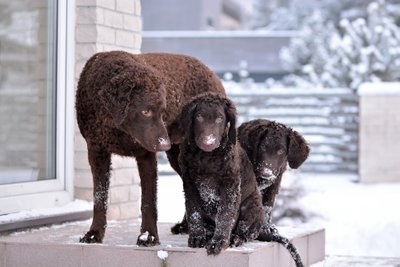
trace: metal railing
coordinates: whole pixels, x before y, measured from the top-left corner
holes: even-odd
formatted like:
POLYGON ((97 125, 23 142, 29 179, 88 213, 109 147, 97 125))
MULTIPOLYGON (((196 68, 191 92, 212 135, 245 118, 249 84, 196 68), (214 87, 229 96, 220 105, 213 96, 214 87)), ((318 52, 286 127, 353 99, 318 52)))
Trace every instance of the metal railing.
POLYGON ((239 123, 257 118, 263 118, 283 123, 301 133, 311 146, 311 153, 305 164, 301 167, 302 171, 311 172, 340 172, 353 173, 357 172, 358 158, 358 96, 348 89, 324 89, 296 88, 294 89, 265 89, 254 92, 254 90, 235 92, 228 92, 229 97, 236 103, 239 117, 239 123))
MULTIPOLYGON (((280 89, 267 89, 231 90, 227 89, 228 96, 236 105, 238 113, 238 126, 243 122, 254 119, 261 118, 272 120, 285 124, 302 134, 312 148, 309 158, 301 167, 302 172, 318 172, 327 173, 331 172, 342 173, 356 173, 358 166, 358 97, 353 91, 344 88, 332 89, 312 89, 308 88, 280 89)), ((160 153, 159 158, 159 172, 166 174, 173 172, 169 165, 165 155, 160 153)))

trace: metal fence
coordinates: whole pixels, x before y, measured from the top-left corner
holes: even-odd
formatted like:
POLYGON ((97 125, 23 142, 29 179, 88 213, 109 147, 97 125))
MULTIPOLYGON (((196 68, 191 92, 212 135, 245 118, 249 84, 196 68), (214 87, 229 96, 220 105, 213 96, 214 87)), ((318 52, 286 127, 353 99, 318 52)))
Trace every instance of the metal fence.
POLYGON ((357 172, 358 158, 358 96, 348 89, 322 89, 297 88, 293 89, 266 89, 255 92, 253 90, 246 92, 244 89, 239 92, 232 92, 228 93, 230 98, 236 103, 239 117, 239 123, 257 118, 263 118, 283 123, 291 127, 301 133, 309 143, 311 147, 311 153, 305 164, 301 167, 302 171, 309 172, 338 172, 353 173, 357 172))
MULTIPOLYGON (((245 121, 258 118, 273 120, 283 123, 301 133, 311 146, 311 152, 309 158, 301 167, 302 172, 313 172, 326 173, 330 172, 343 173, 356 173, 358 166, 358 96, 348 89, 323 89, 297 88, 293 89, 231 90, 227 87, 228 96, 236 105, 238 112, 238 126, 245 121)), ((159 171, 164 174, 172 172, 164 154, 159 155, 159 171)))

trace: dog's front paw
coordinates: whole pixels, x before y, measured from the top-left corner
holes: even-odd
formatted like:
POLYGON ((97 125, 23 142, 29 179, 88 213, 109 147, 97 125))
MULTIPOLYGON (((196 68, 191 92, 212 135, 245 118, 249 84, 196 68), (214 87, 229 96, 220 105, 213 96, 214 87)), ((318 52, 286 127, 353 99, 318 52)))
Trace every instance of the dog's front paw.
POLYGON ((228 247, 228 241, 222 238, 212 238, 208 243, 206 246, 208 256, 209 255, 215 255, 219 254, 222 250, 228 247))
POLYGON ((206 235, 189 235, 188 244, 189 247, 196 248, 201 248, 205 246, 207 242, 207 240, 206 235))
POLYGON ((232 234, 231 237, 230 246, 235 247, 241 246, 242 244, 246 242, 246 240, 242 237, 238 236, 240 235, 232 234))
POLYGON ((80 238, 79 242, 82 243, 102 243, 103 238, 104 234, 105 233, 100 233, 99 231, 93 230, 89 230, 84 236, 80 238))
POLYGON ((158 236, 156 236, 149 234, 149 232, 145 231, 147 232, 142 233, 138 236, 137 243, 137 245, 147 247, 156 246, 154 245, 159 245, 159 241, 158 236))

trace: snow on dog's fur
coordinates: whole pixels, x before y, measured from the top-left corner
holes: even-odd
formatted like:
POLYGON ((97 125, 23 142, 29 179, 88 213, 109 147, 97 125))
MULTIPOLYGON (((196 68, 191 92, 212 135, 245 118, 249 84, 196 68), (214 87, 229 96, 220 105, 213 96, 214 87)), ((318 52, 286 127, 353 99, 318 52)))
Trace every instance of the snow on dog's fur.
POLYGON ((239 245, 246 241, 252 240, 257 238, 262 227, 265 223, 261 201, 261 196, 257 186, 253 170, 245 152, 236 141, 236 110, 232 102, 226 98, 211 94, 206 94, 196 98, 184 108, 182 117, 183 127, 186 131, 186 135, 181 147, 181 153, 179 159, 184 186, 189 235, 188 243, 190 247, 206 247, 208 254, 217 254, 230 245, 239 245), (214 142, 209 142, 211 136, 214 142))

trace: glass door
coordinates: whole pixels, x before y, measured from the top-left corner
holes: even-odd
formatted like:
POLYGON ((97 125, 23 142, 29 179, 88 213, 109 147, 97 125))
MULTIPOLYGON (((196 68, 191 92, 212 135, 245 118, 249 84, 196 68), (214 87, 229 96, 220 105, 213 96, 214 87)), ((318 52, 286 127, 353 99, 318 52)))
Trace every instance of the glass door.
POLYGON ((1 127, 0 140, 0 185, 44 180, 49 179, 55 179, 55 140, 56 66, 56 4, 45 1, 2 1, 4 6, 0 8, 0 66, 1 70, 0 79, 0 123, 1 127))
POLYGON ((65 103, 67 86, 65 74, 66 66, 67 5, 64 1, 48 0, 30 1, 26 0, 0 1, 0 203, 11 203, 12 207, 6 207, 0 204, 0 214, 4 214, 35 206, 41 207, 40 198, 34 201, 35 205, 28 204, 12 204, 11 201, 20 196, 27 200, 29 195, 47 192, 66 191, 65 176, 65 148, 66 106, 71 104, 65 103))

